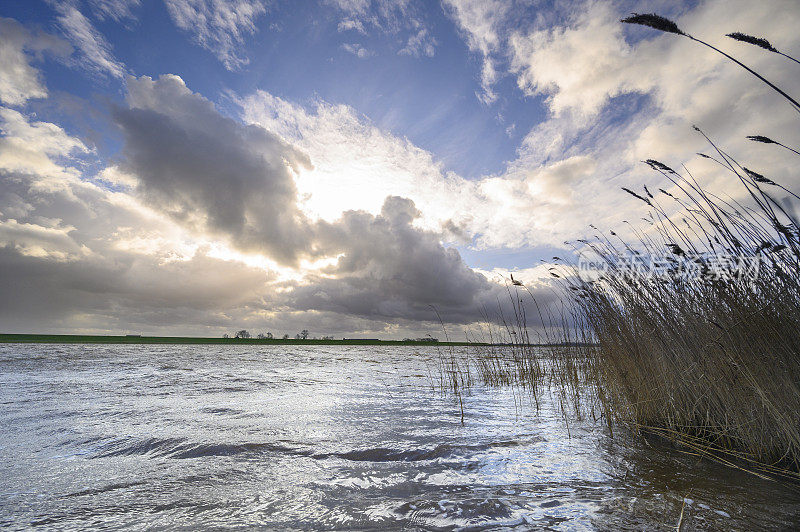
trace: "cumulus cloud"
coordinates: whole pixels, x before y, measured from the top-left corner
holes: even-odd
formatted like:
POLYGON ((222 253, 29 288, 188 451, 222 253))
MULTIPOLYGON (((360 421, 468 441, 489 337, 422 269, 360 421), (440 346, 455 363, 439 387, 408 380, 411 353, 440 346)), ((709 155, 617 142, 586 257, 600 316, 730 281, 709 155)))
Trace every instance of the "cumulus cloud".
POLYGON ((80 174, 76 169, 63 166, 60 162, 89 153, 89 149, 80 140, 70 136, 60 127, 49 122, 31 121, 23 114, 14 110, 0 107, 0 173, 7 182, 25 181, 30 190, 36 192, 61 190, 71 195, 71 186, 81 184, 80 174))
POLYGON ((47 91, 39 71, 30 64, 31 58, 40 57, 44 51, 60 56, 68 55, 71 51, 70 46, 64 41, 54 36, 41 32, 35 33, 30 31, 13 19, 5 18, 0 18, 0 72, 0 102, 7 105, 18 106, 24 104, 28 99, 47 97, 47 91))
POLYGON ((416 224, 432 230, 461 209, 473 207, 467 202, 474 185, 458 176, 447 172, 431 153, 416 146, 408 140, 382 130, 350 107, 319 101, 309 110, 263 91, 258 91, 246 97, 235 99, 241 107, 243 120, 275 132, 307 153, 314 163, 314 171, 300 173, 297 178, 302 208, 311 216, 333 221, 347 210, 364 210, 374 214, 380 213, 385 197, 395 195, 411 198, 424 215, 416 224))
POLYGON ((29 223, 20 223, 15 219, 11 218, 6 220, 0 220, 0 241, 4 242, 6 246, 14 249, 23 255, 34 257, 49 258, 59 261, 64 261, 72 259, 88 251, 88 248, 79 246, 68 234, 76 229, 70 226, 63 227, 57 223, 51 226, 45 226, 29 223))
MULTIPOLYGON (((387 195, 399 195, 412 199, 422 214, 415 225, 431 230, 443 229, 458 242, 465 242, 480 248, 528 246, 546 242, 559 244, 585 228, 584 218, 562 212, 568 208, 575 208, 573 190, 603 170, 584 155, 582 164, 560 164, 563 153, 562 149, 555 150, 549 163, 547 157, 534 161, 530 153, 511 165, 503 174, 469 181, 445 169, 433 155, 408 141, 381 130, 347 106, 318 102, 313 109, 308 110, 261 91, 238 100, 245 122, 257 124, 277 133, 308 153, 315 165, 314 172, 301 172, 297 180, 303 211, 332 222, 347 210, 362 210, 378 214, 387 195)), ((587 142, 603 135, 606 129, 593 133, 583 130, 587 142)))
MULTIPOLYGON (((0 146, 0 237, 3 299, 20 298, 29 318, 45 300, 36 283, 54 290, 53 323, 122 325, 124 315, 139 325, 184 320, 207 327, 236 323, 298 323, 331 327, 337 320, 353 330, 389 331, 392 326, 428 327, 436 306, 445 321, 464 324, 480 319, 481 308, 495 309, 499 288, 440 241, 449 237, 479 248, 554 245, 586 235, 588 224, 612 226, 640 211, 618 187, 651 182, 637 162, 651 156, 677 167, 686 161, 703 181, 732 194, 730 180, 709 166, 696 166, 691 154, 705 147, 702 139, 687 133, 695 122, 755 168, 770 168, 770 177, 796 187, 796 162, 787 153, 743 140, 746 134, 764 134, 800 145, 795 114, 781 112, 781 100, 736 66, 682 38, 620 26, 616 10, 601 2, 570 2, 575 14, 527 27, 511 25, 506 12, 476 11, 471 26, 484 24, 486 30, 462 33, 497 76, 514 76, 523 94, 542 98, 550 115, 526 135, 514 160, 499 174, 468 180, 447 171, 432 154, 377 127, 350 107, 317 101, 309 110, 264 92, 233 99, 241 105, 243 122, 220 114, 208 100, 188 89, 177 76, 128 80, 128 105, 113 112, 125 140, 118 162, 89 177, 79 159, 92 156, 91 150, 58 126, 4 108, 0 146), (6 281, 5 272, 24 280, 26 295, 6 281), (246 262, 253 256, 275 259, 267 265, 246 262), (284 277, 280 265, 305 265, 284 277), (556 77, 566 64, 580 67, 556 77), (47 284, 50 275, 63 289, 47 284)), ((785 87, 797 86, 797 74, 777 56, 722 38, 729 30, 763 34, 792 55, 800 52, 800 40, 789 3, 774 2, 788 14, 779 20, 751 2, 704 2, 676 18, 686 30, 711 39, 785 87)), ((370 30, 377 3, 349 2, 345 15, 370 30)), ((7 308, 2 319, 15 319, 7 308)))
POLYGON ((341 254, 337 262, 312 278, 310 284, 299 286, 286 295, 292 308, 324 310, 361 316, 435 321, 437 310, 445 321, 469 323, 480 320, 483 309, 496 307, 497 286, 490 283, 485 277, 466 266, 456 250, 442 246, 438 234, 418 229, 411 224, 420 214, 411 200, 391 195, 384 203, 379 215, 374 215, 361 211, 348 211, 335 224, 322 224, 319 230, 322 239, 330 250, 341 254))
MULTIPOLYGON (((702 108, 711 113, 724 106, 725 97, 744 98, 760 92, 760 83, 714 52, 678 36, 623 25, 618 20, 623 13, 606 3, 586 1, 570 15, 564 25, 528 32, 514 32, 509 41, 512 73, 516 74, 519 87, 528 94, 549 96, 549 108, 557 115, 569 110, 591 120, 616 96, 633 93, 646 93, 652 96, 662 111, 674 115, 690 115, 702 108), (626 33, 647 38, 629 45, 626 33), (741 80, 738 86, 724 90, 733 78, 741 80), (713 98, 720 99, 720 105, 713 105, 713 98)), ((748 28, 750 32, 761 33, 756 28, 769 28, 770 37, 789 49, 797 48, 799 39, 793 29, 796 19, 790 16, 781 21, 775 20, 764 6, 745 2, 707 2, 675 18, 680 26, 736 54, 775 79, 792 84, 798 77, 775 63, 774 58, 751 46, 742 46, 723 36, 735 28, 748 28)), ((790 14, 792 3, 775 0, 771 9, 790 14)))
POLYGON ((218 113, 211 102, 189 90, 178 76, 167 75, 155 81, 148 77, 128 79, 128 109, 117 108, 113 116, 122 130, 125 140, 123 169, 138 178, 138 192, 174 219, 200 230, 229 238, 241 249, 263 251, 280 263, 295 265, 301 252, 310 252, 309 229, 297 206, 295 185, 291 174, 303 166, 311 166, 306 156, 263 128, 242 125, 218 113))
POLYGON ((241 250, 259 252, 280 263, 296 267, 300 259, 334 259, 333 263, 308 273, 300 282, 288 283, 276 301, 290 309, 338 312, 355 316, 425 320, 433 319, 432 305, 437 306, 445 321, 464 322, 478 320, 482 306, 494 297, 493 286, 482 275, 467 268, 457 251, 443 247, 438 233, 414 226, 419 213, 412 200, 393 196, 384 201, 379 214, 349 209, 334 221, 315 220, 299 209, 292 173, 311 165, 303 152, 261 126, 242 124, 221 115, 209 101, 191 92, 177 76, 163 76, 156 81, 146 77, 128 80, 128 109, 118 109, 114 113, 125 139, 121 169, 138 180, 135 190, 147 204, 165 213, 183 226, 227 240, 241 250))
MULTIPOLYGON (((233 322, 264 310, 271 293, 267 283, 275 275, 242 262, 214 257, 209 243, 193 239, 158 211, 149 208, 135 197, 96 185, 77 157, 88 155, 84 144, 53 123, 34 121, 18 111, 3 109, 0 143, 0 319, 7 331, 52 332, 96 331, 117 332, 128 330, 217 334, 221 327, 234 327, 233 322)), ((115 174, 116 180, 124 180, 119 169, 101 172, 106 179, 115 174)))
MULTIPOLYGON (((318 102, 308 110, 260 91, 240 100, 245 121, 268 127, 304 150, 316 163, 316 170, 297 176, 302 209, 331 221, 348 209, 364 209, 376 215, 385 196, 395 193, 412 199, 423 214, 416 224, 429 229, 442 228, 453 238, 478 249, 545 245, 564 247, 564 241, 586 237, 591 225, 616 228, 621 221, 635 216, 637 206, 619 187, 664 184, 639 161, 653 156, 679 168, 683 162, 702 172, 703 183, 723 185, 718 190, 735 194, 720 171, 695 160, 694 153, 707 147, 703 138, 691 132, 694 123, 756 167, 767 167, 788 186, 797 182, 789 155, 746 141, 744 137, 759 131, 800 144, 793 114, 776 112, 780 99, 734 64, 686 39, 619 24, 621 13, 605 2, 569 2, 559 14, 548 19, 531 18, 533 29, 511 20, 518 6, 500 2, 452 2, 452 15, 471 21, 463 34, 471 47, 510 70, 501 74, 515 76, 524 94, 544 97, 549 116, 530 130, 503 172, 470 181, 445 170, 432 154, 379 129, 351 108, 318 102), (360 191, 358 195, 342 193, 343 185, 360 191)), ((762 28, 771 28, 768 36, 791 54, 800 46, 791 16, 777 24, 764 9, 751 3, 707 2, 678 16, 680 26, 705 37, 717 35, 714 42, 729 49, 785 87, 798 86, 797 74, 776 55, 722 37, 734 29, 762 35, 762 28)), ((775 2, 787 12, 788 3, 775 2)))
POLYGON ((50 257, 25 254, 9 245, 0 245, 0 318, 7 330, 25 332, 95 330, 116 333, 128 330, 139 332, 157 331, 190 334, 218 334, 221 327, 233 327, 262 304, 259 296, 267 279, 264 272, 238 263, 211 258, 200 254, 187 261, 162 264, 140 255, 105 250, 102 256, 86 257, 79 260, 57 261, 50 257))
MULTIPOLYGON (((18 111, 6 108, 0 108, 0 129, 6 142, 9 143, 9 152, 11 147, 18 149, 28 149, 33 152, 39 152, 49 156, 58 155, 67 155, 74 151, 87 152, 88 148, 78 139, 67 134, 60 126, 47 122, 30 122, 25 115, 18 111)), ((12 154, 5 152, 6 156, 10 158, 12 154)))
POLYGON ((528 94, 550 94, 549 107, 557 114, 568 108, 577 109, 582 112, 593 115, 612 97, 624 92, 631 92, 648 88, 641 76, 623 76, 622 70, 636 61, 627 62, 632 53, 622 34, 622 26, 618 21, 617 14, 609 4, 593 3, 586 9, 573 14, 574 20, 569 26, 563 27, 558 26, 529 33, 513 35, 509 44, 512 57, 512 72, 516 73, 519 87, 528 94))
POLYGON ((256 20, 267 12, 263 0, 165 0, 166 7, 173 21, 179 28, 192 34, 195 41, 204 48, 215 54, 228 70, 235 70, 249 63, 248 58, 240 56, 238 48, 243 44, 245 35, 256 33, 256 20))
MULTIPOLYGON (((313 172, 301 172, 297 180, 303 211, 329 221, 336 220, 345 210, 364 210, 377 215, 386 195, 399 195, 412 199, 422 215, 414 224, 432 230, 444 229, 446 236, 479 249, 547 244, 561 246, 566 239, 582 234, 587 224, 599 221, 596 212, 604 210, 599 202, 592 208, 580 207, 586 217, 568 213, 566 209, 576 209, 580 196, 576 191, 607 171, 613 176, 616 169, 599 163, 592 155, 580 152, 608 134, 608 123, 595 130, 575 129, 574 137, 580 137, 587 144, 575 147, 576 154, 568 155, 565 146, 575 142, 573 136, 549 150, 549 155, 537 157, 534 148, 542 147, 542 139, 551 143, 556 136, 551 128, 543 129, 528 149, 501 174, 469 180, 445 169, 433 155, 408 141, 381 130, 347 106, 319 102, 311 109, 305 109, 262 91, 238 100, 245 121, 260 125, 279 134, 307 153, 316 164, 313 172), (560 162, 571 157, 577 157, 568 163, 560 162)), ((600 181, 598 189, 613 197, 614 191, 600 181)))
POLYGON ((115 78, 122 78, 125 74, 125 66, 114 57, 111 46, 105 38, 71 1, 53 4, 58 14, 57 20, 64 33, 80 53, 82 64, 88 69, 99 74, 109 75, 115 78))
MULTIPOLYGON (((382 194, 376 213, 351 209, 323 221, 302 210, 295 182, 301 172, 315 172, 303 150, 263 126, 244 124, 219 113, 209 101, 188 89, 178 76, 127 78, 127 106, 111 110, 125 142, 117 164, 87 174, 94 152, 59 126, 9 108, 0 108, 0 318, 11 331, 150 331, 201 334, 239 325, 276 329, 298 323, 346 334, 375 331, 396 336, 415 335, 435 319, 434 306, 447 323, 469 323, 480 319, 483 306, 495 303, 497 286, 466 266, 457 252, 442 245, 438 231, 418 227, 419 212, 411 200, 382 194), (251 261, 240 251, 264 256, 277 265, 311 264, 290 281, 271 266, 251 261)), ((341 125, 358 129, 375 143, 385 141, 379 130, 352 119, 341 125)), ((410 160, 428 161, 429 154, 412 148, 410 160)), ((407 141, 393 139, 399 156, 411 146, 407 141)), ((346 118, 348 112, 330 107, 330 112, 346 118)), ((287 114, 283 118, 290 122, 300 117, 287 114)))
POLYGON ((541 199, 541 201, 565 204, 575 204, 574 195, 577 183, 586 178, 592 177, 596 171, 597 163, 592 157, 585 155, 578 155, 556 162, 551 165, 545 166, 532 171, 526 176, 525 181, 533 196, 541 199))
MULTIPOLYGON (((511 19, 501 2, 450 2, 451 14, 461 27, 469 47, 507 70, 499 74, 514 76, 523 95, 543 98, 549 117, 533 127, 520 144, 518 155, 501 175, 482 178, 477 186, 478 207, 471 210, 469 218, 480 222, 470 225, 477 246, 515 246, 545 242, 555 245, 587 235, 589 224, 617 228, 623 218, 635 217, 637 207, 618 188, 663 184, 639 162, 652 156, 677 168, 686 163, 713 190, 741 197, 722 170, 697 159, 695 152, 707 149, 706 141, 690 129, 696 123, 731 153, 752 165, 765 168, 789 186, 800 185, 787 153, 778 153, 744 140, 756 130, 799 143, 795 114, 780 112, 780 98, 735 64, 685 38, 621 24, 618 20, 627 13, 621 5, 592 1, 565 2, 554 14, 538 14, 525 23, 526 11, 515 3, 511 19)), ((711 1, 677 12, 674 3, 658 2, 658 11, 675 18, 680 27, 730 52, 783 87, 798 86, 798 73, 774 54, 723 37, 734 30, 768 37, 792 54, 800 50, 797 12, 790 2, 776 0, 768 5, 741 1, 733 2, 711 1), (787 15, 778 20, 772 14, 776 11, 787 15)))

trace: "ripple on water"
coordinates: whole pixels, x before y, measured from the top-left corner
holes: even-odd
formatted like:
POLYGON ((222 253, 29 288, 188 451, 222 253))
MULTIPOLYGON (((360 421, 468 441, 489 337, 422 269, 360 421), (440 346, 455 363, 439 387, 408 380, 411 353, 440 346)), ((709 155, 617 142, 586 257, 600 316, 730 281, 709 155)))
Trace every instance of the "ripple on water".
POLYGON ((86 346, 0 345, 0 464, 0 527, 23 529, 32 526, 59 529, 108 528, 425 529, 500 529, 607 530, 674 528, 687 493, 684 524, 697 529, 794 529, 800 518, 800 494, 717 465, 675 454, 674 450, 607 436, 602 426, 585 422, 563 427, 558 406, 546 394, 539 398, 539 411, 511 391, 476 388, 464 400, 464 425, 458 402, 430 391, 429 364, 436 353, 404 348, 281 346, 86 346))

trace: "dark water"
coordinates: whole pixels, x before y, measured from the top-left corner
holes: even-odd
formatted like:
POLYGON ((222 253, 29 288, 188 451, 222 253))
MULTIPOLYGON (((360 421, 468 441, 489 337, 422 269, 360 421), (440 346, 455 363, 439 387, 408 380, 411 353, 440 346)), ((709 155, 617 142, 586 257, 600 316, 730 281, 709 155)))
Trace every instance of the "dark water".
POLYGON ((675 530, 685 496, 684 529, 737 530, 794 529, 800 522, 800 492, 657 446, 650 447, 618 435, 613 441, 603 428, 592 423, 567 427, 546 397, 539 412, 508 390, 477 389, 464 401, 465 424, 461 426, 459 404, 432 391, 427 369, 435 352, 418 353, 419 349, 352 347, 2 345, 0 353, 0 527, 62 529, 108 528, 429 529, 675 530))

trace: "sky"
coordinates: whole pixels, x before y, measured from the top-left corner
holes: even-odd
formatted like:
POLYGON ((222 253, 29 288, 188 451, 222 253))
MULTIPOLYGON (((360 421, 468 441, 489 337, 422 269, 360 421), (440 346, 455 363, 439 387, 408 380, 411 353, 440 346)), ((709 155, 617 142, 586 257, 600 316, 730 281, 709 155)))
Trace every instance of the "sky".
POLYGON ((455 339, 498 318, 512 272, 543 305, 559 304, 549 270, 555 257, 575 258, 575 242, 609 229, 630 236, 647 211, 620 188, 671 188, 641 161, 650 157, 691 172, 710 190, 744 201, 744 193, 717 165, 696 155, 712 149, 693 125, 750 167, 794 190, 800 189, 796 158, 789 151, 747 141, 746 135, 764 135, 800 146, 799 116, 780 96, 726 58, 684 37, 620 23, 631 12, 658 13, 674 20, 683 30, 727 51, 796 97, 800 94, 800 66, 779 55, 724 37, 734 30, 766 38, 780 51, 800 58, 800 4, 795 0, 622 1, 572 0, 7 0, 0 4, 0 333, 90 333, 219 336, 241 329, 291 336, 305 328, 314 336, 399 338, 449 334, 455 339))

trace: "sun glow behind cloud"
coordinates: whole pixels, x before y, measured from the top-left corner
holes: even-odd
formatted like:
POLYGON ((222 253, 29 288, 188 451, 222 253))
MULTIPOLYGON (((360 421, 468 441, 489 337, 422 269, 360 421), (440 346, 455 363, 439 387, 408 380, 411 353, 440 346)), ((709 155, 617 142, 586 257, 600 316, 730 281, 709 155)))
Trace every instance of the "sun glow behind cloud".
MULTIPOLYGON (((239 320, 281 312, 322 320, 372 320, 370 327, 395 331, 398 320, 425 324, 427 304, 451 305, 457 322, 475 318, 469 313, 489 290, 479 274, 500 285, 511 271, 528 283, 547 277, 547 268, 535 265, 566 249, 564 243, 590 234, 589 223, 605 229, 642 213, 620 187, 664 184, 638 162, 651 156, 677 167, 685 163, 715 191, 730 192, 730 180, 714 166, 693 156, 706 142, 690 130, 693 122, 756 168, 769 165, 772 178, 794 189, 799 184, 791 156, 745 141, 747 134, 766 134, 797 145, 796 117, 775 111, 775 98, 737 67, 686 40, 620 26, 620 6, 589 0, 555 5, 553 14, 517 17, 523 5, 505 0, 447 0, 441 7, 411 1, 389 11, 348 9, 348 2, 327 3, 316 25, 330 68, 300 54, 319 52, 312 45, 273 40, 290 33, 275 2, 243 1, 233 19, 211 9, 216 3, 169 1, 169 5, 204 5, 176 21, 175 41, 158 41, 165 55, 142 64, 140 50, 116 34, 147 23, 148 3, 128 2, 118 16, 94 15, 87 2, 72 2, 32 25, 1 21, 3 69, 0 152, 0 266, 14 279, 30 279, 28 293, 4 284, 8 300, 23 298, 50 281, 49 293, 62 294, 66 313, 96 309, 104 321, 106 300, 144 316, 142 323, 161 323, 165 309, 202 323, 221 323, 221 314, 239 320), (525 134, 509 161, 495 160, 496 173, 463 177, 444 164, 455 154, 482 151, 480 130, 445 144, 425 143, 419 131, 439 127, 443 137, 478 124, 447 113, 415 114, 417 104, 433 97, 439 84, 454 90, 432 107, 466 110, 465 97, 502 129, 510 126, 500 115, 506 102, 540 107, 549 114, 525 134), (125 136, 110 150, 91 140, 106 136, 81 122, 88 116, 113 123, 125 136), (444 58, 468 72, 469 86, 447 86, 436 60, 444 58), (520 254, 514 265, 495 266, 493 253, 539 247, 550 248, 536 256, 520 254), (368 61, 358 61, 338 48, 342 42, 357 42, 371 53, 368 61), (87 75, 110 102, 113 118, 85 88, 87 75), (403 53, 411 26, 430 46, 403 53), (424 82, 410 85, 390 73, 403 64, 424 82), (189 65, 174 61, 171 47, 192 59, 189 65), (395 119, 402 114, 425 123, 423 128, 395 119), (482 256, 480 271, 460 257, 482 256), (46 26, 63 34, 60 38, 31 29, 46 26), (255 56, 257 41, 259 53, 278 41, 273 55, 255 56), (274 87, 287 70, 298 75, 274 87), (79 95, 67 97, 70 76, 79 95), (450 38, 437 24, 452 24, 450 38), (381 32, 393 42, 381 49, 381 32), (192 16, 208 22, 195 29, 192 16), (328 16, 331 35, 322 36, 328 16), (119 81, 126 71, 141 74, 119 81)), ((795 3, 773 0, 769 9, 754 2, 710 0, 679 9, 667 2, 659 3, 686 30, 707 36, 785 87, 796 87, 799 73, 758 49, 724 39, 725 31, 764 32, 789 54, 800 51, 795 3)))

